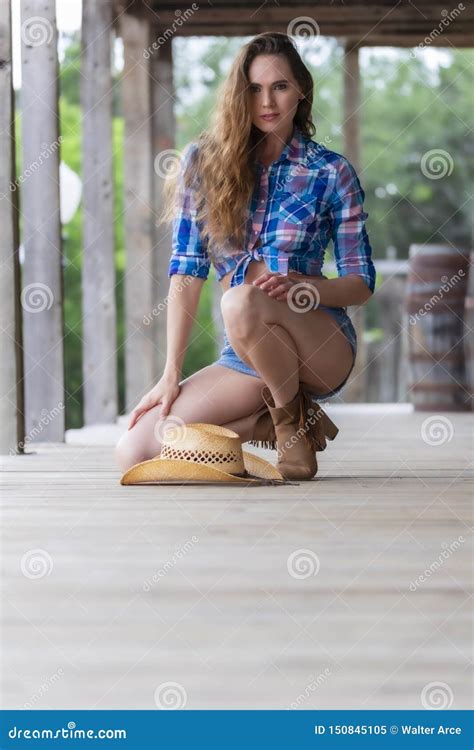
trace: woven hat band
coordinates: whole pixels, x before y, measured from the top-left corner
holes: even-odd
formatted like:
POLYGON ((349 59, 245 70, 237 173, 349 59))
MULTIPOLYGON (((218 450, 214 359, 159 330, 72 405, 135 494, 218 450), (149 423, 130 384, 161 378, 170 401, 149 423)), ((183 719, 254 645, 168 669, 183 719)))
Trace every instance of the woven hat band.
POLYGON ((183 460, 199 464, 203 464, 224 470, 231 474, 245 474, 245 468, 241 452, 231 451, 211 451, 198 448, 198 449, 179 448, 173 445, 163 444, 160 454, 160 459, 176 459, 183 460))

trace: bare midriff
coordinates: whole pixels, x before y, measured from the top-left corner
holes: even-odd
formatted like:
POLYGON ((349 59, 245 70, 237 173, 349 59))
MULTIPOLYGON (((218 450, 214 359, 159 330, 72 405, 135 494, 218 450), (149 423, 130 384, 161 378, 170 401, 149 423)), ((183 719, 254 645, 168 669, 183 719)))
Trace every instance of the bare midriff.
MULTIPOLYGON (((251 283, 259 276, 266 272, 267 268, 265 261, 261 260, 252 259, 247 268, 244 280, 245 284, 251 283)), ((232 277, 235 269, 229 272, 219 281, 224 292, 230 287, 232 277)))

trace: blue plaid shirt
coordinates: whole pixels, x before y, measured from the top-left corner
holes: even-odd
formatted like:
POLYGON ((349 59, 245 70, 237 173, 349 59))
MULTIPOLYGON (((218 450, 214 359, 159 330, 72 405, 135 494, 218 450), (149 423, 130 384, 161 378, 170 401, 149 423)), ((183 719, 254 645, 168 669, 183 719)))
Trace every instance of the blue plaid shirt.
MULTIPOLYGON (((316 276, 321 275, 326 247, 332 239, 336 266, 339 276, 354 274, 362 277, 371 291, 374 291, 376 273, 371 257, 371 248, 365 226, 368 215, 363 209, 365 194, 354 169, 345 157, 304 136, 298 127, 294 126, 292 136, 277 160, 268 167, 257 161, 257 179, 248 214, 247 236, 245 249, 229 245, 221 249, 222 253, 213 263, 219 280, 234 268, 231 286, 242 283, 251 259, 263 259, 271 272, 287 273, 293 271, 316 276)), ((207 279, 211 263, 208 253, 208 239, 201 222, 196 223, 196 208, 193 189, 184 188, 182 176, 195 155, 197 143, 190 143, 183 152, 179 179, 180 209, 173 222, 172 247, 168 275, 187 274, 207 279)))

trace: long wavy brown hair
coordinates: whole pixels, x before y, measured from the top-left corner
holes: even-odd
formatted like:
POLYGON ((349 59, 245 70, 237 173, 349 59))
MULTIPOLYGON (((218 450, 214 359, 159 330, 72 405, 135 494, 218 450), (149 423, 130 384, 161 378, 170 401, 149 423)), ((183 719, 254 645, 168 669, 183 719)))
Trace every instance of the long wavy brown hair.
POLYGON ((242 47, 232 65, 228 75, 219 88, 216 105, 211 116, 210 126, 196 138, 197 148, 195 157, 184 175, 179 174, 182 170, 177 170, 164 181, 163 197, 164 210, 158 223, 172 220, 176 215, 180 198, 178 186, 179 178, 184 179, 184 186, 192 188, 197 210, 195 220, 203 222, 204 234, 208 241, 208 251, 211 258, 245 246, 249 204, 254 190, 256 175, 256 148, 264 136, 252 123, 248 101, 249 78, 248 74, 251 63, 259 55, 284 55, 304 96, 299 103, 293 122, 309 139, 317 132, 312 120, 313 80, 292 40, 287 34, 276 32, 265 32, 255 37, 242 47))

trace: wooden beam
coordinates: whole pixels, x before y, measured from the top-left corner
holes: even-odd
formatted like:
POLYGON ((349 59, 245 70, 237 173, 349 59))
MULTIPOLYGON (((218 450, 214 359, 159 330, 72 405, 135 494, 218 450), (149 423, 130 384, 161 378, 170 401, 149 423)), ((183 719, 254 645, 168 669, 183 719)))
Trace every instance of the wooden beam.
POLYGON ((124 196, 126 263, 125 286, 125 357, 126 411, 130 411, 154 383, 154 365, 153 326, 146 323, 153 310, 152 281, 153 266, 152 249, 153 226, 151 206, 152 202, 152 181, 151 174, 153 158, 151 139, 151 108, 149 63, 144 54, 150 44, 149 23, 125 13, 121 16, 121 26, 124 48, 124 68, 122 84, 125 131, 124 154, 124 196))
POLYGON ((365 4, 348 0, 342 5, 329 2, 314 4, 305 3, 288 5, 263 4, 257 0, 238 2, 231 0, 214 0, 212 5, 199 7, 195 11, 191 3, 184 13, 181 4, 176 0, 152 3, 136 0, 127 3, 127 11, 148 19, 161 29, 160 34, 167 38, 174 36, 251 36, 271 29, 298 37, 298 23, 292 23, 293 19, 308 17, 316 22, 315 35, 342 37, 353 36, 358 38, 360 44, 371 45, 373 39, 382 44, 385 37, 390 37, 386 44, 392 46, 416 46, 429 37, 428 46, 474 46, 474 8, 466 2, 464 10, 454 7, 448 11, 443 3, 423 3, 422 13, 419 4, 383 2, 365 4))
POLYGON ((2 266, 0 277, 0 343, 2 354, 0 370, 0 454, 24 452, 24 408, 20 284, 18 213, 18 187, 16 181, 14 98, 12 82, 12 45, 10 4, 9 0, 0 0, 0 101, 4 103, 0 110, 0 195, 0 262, 2 266))
MULTIPOLYGON (((150 62, 152 112, 151 118, 153 159, 151 163, 153 186, 153 210, 155 220, 162 212, 162 192, 168 151, 172 157, 176 151, 175 135, 176 125, 174 108, 175 94, 173 76, 172 41, 170 40, 155 50, 151 49, 150 62)), ((169 286, 167 271, 171 249, 171 228, 169 224, 158 225, 153 221, 153 295, 154 307, 165 300, 169 286)), ((153 377, 159 379, 162 374, 166 360, 166 309, 157 308, 162 311, 152 319, 151 325, 156 353, 154 359, 153 377)), ((151 35, 152 42, 156 39, 155 29, 151 35)))
POLYGON ((22 143, 23 161, 21 178, 21 191, 25 257, 24 261, 22 299, 24 329, 25 362, 26 431, 30 441, 63 441, 65 424, 63 336, 63 295, 59 181, 59 135, 57 35, 54 0, 21 0, 22 104, 22 143))
POLYGON ((83 363, 84 425, 113 422, 118 413, 115 279, 113 195, 112 126, 112 83, 111 70, 112 0, 83 0, 82 21, 81 92, 83 143, 83 252, 82 275, 83 363))

